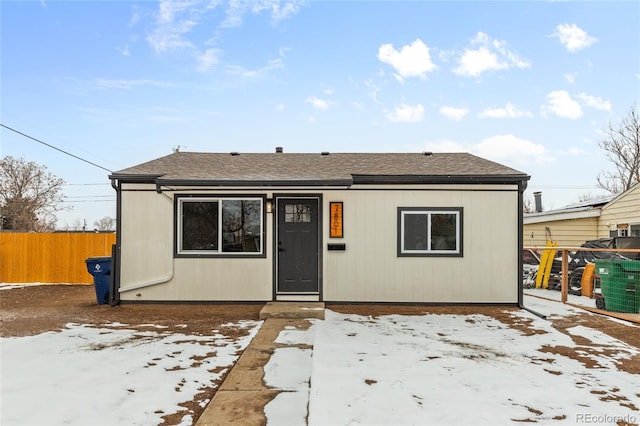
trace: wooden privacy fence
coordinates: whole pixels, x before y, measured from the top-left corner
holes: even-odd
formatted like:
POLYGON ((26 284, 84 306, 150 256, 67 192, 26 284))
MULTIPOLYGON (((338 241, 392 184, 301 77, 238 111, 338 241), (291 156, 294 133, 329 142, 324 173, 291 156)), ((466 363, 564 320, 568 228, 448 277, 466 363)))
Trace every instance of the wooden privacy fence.
POLYGON ((92 256, 111 256, 111 248, 116 239, 115 233, 20 233, 0 232, 0 282, 9 283, 29 283, 33 282, 50 283, 93 283, 93 278, 87 271, 85 260, 92 256))

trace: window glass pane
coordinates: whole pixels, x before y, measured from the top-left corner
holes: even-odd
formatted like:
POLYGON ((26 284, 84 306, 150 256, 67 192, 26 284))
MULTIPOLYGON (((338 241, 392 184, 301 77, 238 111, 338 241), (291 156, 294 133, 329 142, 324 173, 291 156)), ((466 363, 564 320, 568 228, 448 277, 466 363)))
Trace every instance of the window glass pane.
POLYGON ((431 215, 431 250, 457 250, 456 214, 447 214, 435 213, 431 215))
POLYGON ((425 214, 404 214, 404 250, 428 250, 428 245, 427 237, 428 233, 427 223, 428 216, 425 214))
POLYGON ((200 250, 213 251, 218 250, 218 202, 185 202, 182 203, 182 231, 181 250, 200 250))
POLYGON ((307 223, 311 222, 311 204, 285 204, 285 216, 284 221, 287 223, 307 223))
POLYGON ((222 200, 222 252, 261 252, 261 200, 222 200))

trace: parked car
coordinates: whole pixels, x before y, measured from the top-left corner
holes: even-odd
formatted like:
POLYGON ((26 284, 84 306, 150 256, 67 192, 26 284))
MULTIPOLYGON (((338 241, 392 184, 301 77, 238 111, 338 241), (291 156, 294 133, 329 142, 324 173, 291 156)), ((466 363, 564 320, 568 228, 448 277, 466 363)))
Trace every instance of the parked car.
POLYGON ((523 284, 525 288, 534 288, 535 286, 536 277, 540 262, 540 257, 536 251, 531 249, 523 249, 522 257, 523 267, 523 284))

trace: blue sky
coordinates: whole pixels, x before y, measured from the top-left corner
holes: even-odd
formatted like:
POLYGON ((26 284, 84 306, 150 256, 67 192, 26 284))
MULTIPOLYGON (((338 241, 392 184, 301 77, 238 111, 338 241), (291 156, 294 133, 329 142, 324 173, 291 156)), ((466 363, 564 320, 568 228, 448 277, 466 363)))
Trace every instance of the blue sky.
MULTIPOLYGON (((467 151, 526 172, 532 176, 526 195, 542 190, 545 209, 563 207, 585 194, 603 194, 594 186, 599 171, 612 169, 598 145, 610 121, 617 124, 640 98, 640 2, 593 2, 269 1, 40 1, 1 1, 1 123, 114 171, 169 154, 174 150, 218 152, 271 152, 279 145, 287 152, 438 152, 467 151)), ((49 171, 65 179, 66 203, 74 209, 60 214, 58 226, 62 228, 86 219, 89 226, 104 216, 115 216, 115 194, 104 171, 2 128, 0 153, 47 165, 49 171)))

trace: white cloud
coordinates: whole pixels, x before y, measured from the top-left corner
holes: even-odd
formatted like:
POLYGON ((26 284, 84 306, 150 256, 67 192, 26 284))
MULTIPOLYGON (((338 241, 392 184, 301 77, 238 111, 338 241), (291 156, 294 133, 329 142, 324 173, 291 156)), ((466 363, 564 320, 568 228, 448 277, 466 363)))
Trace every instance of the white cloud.
POLYGON ((583 114, 580 104, 571 98, 568 92, 560 90, 562 91, 556 91, 550 92, 547 96, 547 104, 542 107, 543 116, 551 113, 564 118, 576 119, 582 116, 583 114))
POLYGON ((382 62, 390 65, 397 71, 396 78, 402 81, 406 77, 416 77, 425 78, 427 73, 435 70, 438 67, 432 62, 428 46, 423 43, 420 39, 416 39, 412 44, 403 46, 399 52, 390 44, 384 44, 379 47, 377 58, 382 62))
POLYGON ((527 165, 532 162, 537 163, 543 163, 552 161, 555 159, 549 155, 543 145, 534 143, 511 134, 502 134, 483 139, 480 143, 471 146, 471 152, 484 158, 507 164, 512 164, 527 165))
POLYGON ((611 111, 611 105, 609 101, 604 101, 602 98, 588 95, 583 92, 577 96, 583 101, 585 105, 600 110, 611 111))
POLYGON ((117 49, 121 55, 126 56, 130 56, 129 46, 127 45, 123 46, 125 47, 118 47, 117 49))
POLYGON ((555 158, 549 154, 543 145, 534 143, 511 134, 503 134, 486 138, 477 143, 470 143, 466 144, 450 140, 444 140, 429 142, 425 142, 420 149, 433 152, 469 152, 484 158, 504 164, 509 165, 529 166, 533 163, 537 164, 541 164, 555 161, 555 158))
POLYGON ((199 22, 199 14, 197 9, 192 8, 193 3, 188 1, 182 1, 160 0, 159 5, 159 9, 156 15, 156 27, 151 33, 147 35, 147 41, 158 54, 169 50, 193 48, 193 44, 185 37, 199 22))
MULTIPOLYGON (((220 28, 231 28, 240 26, 243 22, 244 16, 250 13, 258 15, 266 12, 270 17, 273 24, 276 24, 298 13, 300 9, 307 1, 301 0, 236 0, 229 2, 229 6, 225 12, 226 16, 223 22, 221 23, 220 28)), ((214 7, 218 5, 214 2, 214 7)))
POLYGON ((560 155, 578 156, 591 155, 590 153, 580 148, 575 147, 571 147, 564 151, 558 151, 560 155))
POLYGON ((503 70, 515 67, 518 68, 526 68, 530 67, 530 63, 526 60, 522 59, 517 55, 507 48, 508 44, 504 41, 496 40, 492 40, 486 33, 478 32, 476 36, 470 41, 471 46, 465 49, 458 62, 458 66, 452 70, 456 74, 466 76, 478 76, 484 72, 489 71, 503 70))
POLYGON ((254 70, 250 70, 238 65, 233 65, 227 66, 227 72, 231 75, 239 76, 246 79, 251 79, 255 80, 263 77, 273 70, 285 67, 281 58, 277 58, 268 61, 266 65, 260 68, 254 70))
POLYGON ((412 123, 422 121, 424 114, 424 107, 420 104, 413 106, 402 104, 393 111, 387 114, 388 119, 393 122, 407 122, 412 123))
POLYGON ((453 152, 468 152, 468 149, 462 144, 458 142, 450 140, 438 140, 440 141, 426 142, 423 145, 423 151, 434 152, 446 153, 453 152))
POLYGON ((326 101, 316 97, 312 96, 311 97, 307 97, 305 101, 311 104, 315 109, 320 110, 327 110, 329 107, 329 103, 326 101))
MULTIPOLYGON (((301 0, 232 0, 228 2, 213 0, 208 1, 192 0, 159 0, 159 6, 154 15, 154 25, 146 36, 146 40, 156 53, 176 52, 194 59, 197 70, 203 72, 217 64, 220 50, 214 48, 219 34, 224 28, 237 27, 242 24, 244 16, 248 14, 267 15, 271 18, 272 23, 276 23, 297 13, 305 2, 301 0), (202 42, 191 36, 197 29, 213 34, 212 38, 202 42)), ((281 67, 286 48, 279 51, 280 59, 272 60, 266 67, 256 70, 246 70, 241 67, 231 67, 231 71, 249 78, 256 77, 271 69, 281 67)), ((131 24, 137 23, 140 18, 140 14, 136 12, 132 17, 131 24)))
POLYGON ((102 79, 100 78, 96 80, 96 84, 101 87, 109 89, 132 89, 139 86, 171 87, 171 84, 165 82, 152 80, 136 80, 114 79, 102 79))
POLYGON ((586 32, 575 24, 560 24, 556 27, 556 31, 552 35, 553 37, 557 37, 562 45, 570 52, 575 52, 590 46, 596 42, 597 38, 591 36, 586 32))
POLYGON ((573 73, 568 73, 564 76, 566 80, 569 84, 574 84, 576 79, 577 75, 574 71, 573 73))
POLYGON ((377 96, 380 91, 380 88, 371 80, 367 80, 363 83, 366 88, 367 88, 369 98, 376 104, 382 105, 382 102, 378 100, 377 96))
POLYGON ((469 111, 465 108, 459 108, 447 106, 442 106, 439 111, 442 115, 448 118, 453 120, 460 121, 469 111))
POLYGON ((197 70, 201 72, 207 71, 214 66, 219 63, 219 58, 220 50, 213 48, 208 49, 198 57, 198 61, 197 70))
POLYGON ((277 104, 275 107, 277 111, 284 111, 285 109, 285 105, 283 104, 277 104))
POLYGON ((479 114, 478 115, 479 118, 511 118, 532 117, 533 115, 530 111, 526 110, 521 110, 512 104, 511 103, 507 103, 504 108, 490 108, 486 109, 479 114))

